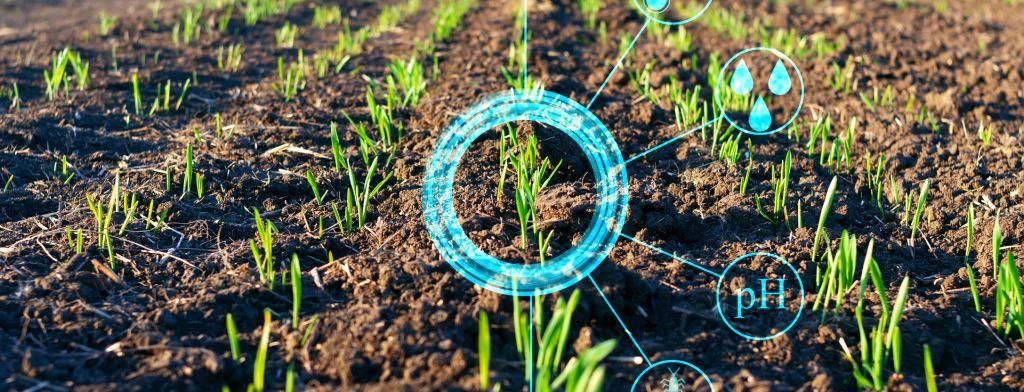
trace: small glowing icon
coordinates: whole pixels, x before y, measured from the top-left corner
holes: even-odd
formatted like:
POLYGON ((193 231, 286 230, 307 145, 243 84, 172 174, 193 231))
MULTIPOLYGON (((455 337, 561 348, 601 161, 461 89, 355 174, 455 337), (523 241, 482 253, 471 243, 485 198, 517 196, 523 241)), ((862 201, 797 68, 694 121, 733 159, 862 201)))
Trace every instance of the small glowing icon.
POLYGON ((769 48, 751 48, 737 53, 721 69, 718 80, 727 81, 728 88, 723 87, 724 83, 715 86, 715 101, 727 120, 740 131, 755 135, 765 135, 777 132, 788 127, 796 117, 802 106, 804 94, 803 80, 799 70, 791 59, 775 49, 769 48), (799 90, 794 89, 794 76, 799 84, 799 90), (767 75, 758 71, 767 71, 770 66, 772 71, 767 75), (800 94, 793 94, 794 90, 800 94))
POLYGON ((661 12, 667 9, 671 0, 645 0, 647 7, 652 10, 657 12, 661 12))
POLYGON ((661 380, 660 384, 663 392, 682 392, 682 383, 677 375, 679 368, 668 368, 670 374, 661 380))

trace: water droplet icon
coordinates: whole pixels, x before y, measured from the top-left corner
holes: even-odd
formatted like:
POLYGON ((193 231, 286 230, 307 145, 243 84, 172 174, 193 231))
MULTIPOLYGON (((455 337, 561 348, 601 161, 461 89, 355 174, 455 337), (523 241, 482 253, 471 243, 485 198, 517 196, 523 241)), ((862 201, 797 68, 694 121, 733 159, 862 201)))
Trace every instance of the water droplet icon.
POLYGON ((791 80, 788 72, 781 59, 776 62, 769 79, 769 88, 772 93, 776 95, 785 95, 791 90, 792 86, 791 80))
POLYGON ((660 12, 667 8, 670 0, 646 0, 646 5, 649 9, 660 12))
POLYGON ((743 95, 749 94, 753 88, 753 80, 749 69, 743 60, 740 60, 732 77, 730 83, 732 90, 738 94, 743 95))
POLYGON ((762 97, 759 95, 755 103, 754 104, 749 116, 749 123, 755 132, 765 132, 771 125, 772 121, 772 117, 770 112, 762 97))

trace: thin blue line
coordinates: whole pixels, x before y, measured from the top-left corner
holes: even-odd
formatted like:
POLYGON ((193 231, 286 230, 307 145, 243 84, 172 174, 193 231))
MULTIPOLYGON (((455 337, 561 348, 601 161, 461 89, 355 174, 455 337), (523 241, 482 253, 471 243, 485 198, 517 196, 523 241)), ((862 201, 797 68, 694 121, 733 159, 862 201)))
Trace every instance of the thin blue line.
POLYGON ((647 150, 632 157, 623 163, 627 164, 648 154, 665 146, 683 138, 684 137, 694 132, 710 125, 720 120, 723 116, 719 116, 714 119, 710 120, 676 136, 647 150))
POLYGON ((604 294, 600 287, 591 275, 587 275, 587 276, 594 286, 599 295, 600 295, 615 317, 618 321, 625 332, 646 362, 647 362, 649 366, 653 366, 653 364, 635 338, 615 309, 610 303, 610 302, 604 294))
POLYGON ((523 42, 522 55, 522 76, 523 80, 522 85, 523 89, 527 88, 528 72, 527 70, 528 62, 528 0, 523 0, 523 27, 522 38, 523 42))
POLYGON ((646 17, 645 22, 631 42, 626 50, 621 55, 613 68, 599 88, 595 93, 585 108, 589 109, 594 103, 607 84, 617 71, 624 59, 635 45, 638 39, 646 29, 651 19, 646 17))
POLYGON ((722 274, 717 273, 698 264, 688 260, 680 258, 672 254, 657 247, 639 240, 626 234, 622 233, 620 235, 628 239, 658 252, 662 254, 670 257, 676 260, 692 266, 702 271, 712 275, 716 277, 721 278, 722 274))

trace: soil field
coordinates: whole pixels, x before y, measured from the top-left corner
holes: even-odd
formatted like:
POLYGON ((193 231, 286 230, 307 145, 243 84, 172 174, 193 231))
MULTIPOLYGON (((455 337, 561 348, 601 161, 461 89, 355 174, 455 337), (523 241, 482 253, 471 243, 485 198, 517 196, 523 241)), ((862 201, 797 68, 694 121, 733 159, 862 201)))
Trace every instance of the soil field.
MULTIPOLYGON (((420 190, 439 138, 459 115, 486 97, 521 83, 521 1, 433 0, 90 1, 55 1, 0 1, 0 379, 3 390, 320 390, 481 390, 480 314, 489 316, 488 390, 529 390, 512 307, 521 303, 473 284, 442 258, 427 231, 420 190)), ((1022 284, 1011 254, 1024 255, 1024 9, 1019 0, 919 1, 714 1, 700 18, 680 28, 648 22, 630 0, 528 0, 528 71, 530 82, 586 105, 614 137, 627 162, 629 205, 622 236, 601 265, 574 287, 580 290, 558 371, 603 341, 616 341, 601 363, 604 391, 628 391, 650 362, 681 359, 702 369, 711 385, 684 371, 682 389, 727 391, 927 390, 932 379, 940 390, 1024 390, 1024 305, 1008 294, 1022 284), (790 128, 766 137, 731 131, 713 105, 718 69, 743 48, 771 46, 791 58, 802 74, 803 106, 790 128), (790 297, 790 314, 803 308, 792 328, 781 332, 773 318, 754 318, 742 327, 786 333, 769 340, 749 340, 731 331, 716 309, 717 277, 735 259, 751 252, 771 252, 789 261, 805 285, 805 297, 790 297), (893 317, 901 288, 906 297, 894 344, 887 335, 879 381, 857 382, 868 344, 858 329, 859 295, 865 331, 893 317), (843 255, 844 232, 855 236, 852 274, 838 295, 826 296, 829 262, 843 255), (860 280, 863 264, 876 266, 877 280, 860 280), (713 124, 651 149, 711 119, 713 124)), ((557 129, 520 122, 507 134, 498 128, 475 141, 460 163, 454 183, 454 208, 469 239, 494 257, 534 266, 581 243, 598 203, 594 172, 580 147, 557 129), (552 175, 536 196, 529 228, 517 214, 517 175, 505 158, 510 134, 535 139, 552 175)), ((535 305, 547 319, 569 290, 539 298, 535 305)), ((695 5, 669 4, 682 14, 695 5)), ((795 107, 779 98, 777 111, 795 107)))

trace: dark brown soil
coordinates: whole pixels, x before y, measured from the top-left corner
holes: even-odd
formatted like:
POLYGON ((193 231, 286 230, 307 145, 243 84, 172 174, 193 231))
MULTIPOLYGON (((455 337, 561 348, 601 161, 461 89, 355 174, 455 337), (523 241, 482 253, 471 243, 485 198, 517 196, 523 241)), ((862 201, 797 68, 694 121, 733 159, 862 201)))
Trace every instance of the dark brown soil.
MULTIPOLYGON (((433 0, 394 29, 371 39, 339 74, 311 80, 294 101, 286 102, 273 91, 279 55, 289 59, 331 48, 340 26, 312 27, 313 4, 304 4, 247 28, 237 13, 228 32, 205 31, 197 43, 175 47, 170 34, 181 3, 167 1, 155 21, 145 3, 109 0, 81 6, 64 1, 0 2, 0 90, 18 83, 21 109, 8 108, 10 98, 0 95, 0 181, 15 177, 9 190, 0 194, 0 381, 7 390, 245 390, 266 307, 275 313, 267 368, 270 388, 283 390, 288 363, 296 363, 299 384, 314 390, 472 390, 477 388, 477 315, 481 309, 491 314, 495 347, 492 379, 508 391, 525 389, 513 338, 510 299, 472 285, 439 257, 421 219, 420 182, 437 137, 454 117, 488 94, 509 89, 502 75, 520 2, 480 1, 453 36, 425 59, 429 82, 424 100, 396 114, 406 131, 394 164, 397 178, 377 198, 366 228, 345 236, 330 228, 321 240, 316 234, 317 216, 334 225, 329 208, 314 203, 304 173, 315 173, 330 200, 344 200, 348 180, 335 172, 330 158, 329 123, 339 123, 348 155, 356 155, 356 142, 342 113, 366 121, 364 76, 381 82, 391 59, 407 58, 432 31, 433 0), (169 229, 154 233, 137 221, 118 239, 118 283, 93 265, 106 262, 90 234, 95 225, 85 195, 109 191, 118 171, 123 188, 169 212, 169 229), (254 237, 253 207, 280 228, 274 255, 280 262, 296 252, 304 273, 303 320, 318 318, 309 343, 290 326, 291 292, 262 287, 247 243, 254 237), (54 51, 73 46, 91 63, 93 86, 48 102, 42 76, 54 51), (181 111, 132 118, 132 73, 143 79, 147 106, 158 82, 196 80, 181 111), (194 144, 197 169, 205 175, 209 195, 198 201, 165 191, 163 168, 177 167, 187 144, 194 144), (218 47, 244 42, 246 60, 241 71, 225 75, 216 69, 218 47), (225 325, 229 312, 237 323, 246 362, 232 362, 225 325), (273 33, 286 20, 302 28, 294 49, 277 48, 273 33), (77 255, 67 246, 66 229, 86 231, 86 252, 77 255), (109 37, 97 36, 99 10, 121 18, 109 37), (212 129, 215 113, 236 130, 228 141, 215 138, 212 129), (54 163, 66 156, 76 176, 66 184, 53 173, 54 163)), ((838 340, 858 341, 851 304, 824 319, 809 310, 817 291, 811 251, 815 226, 829 181, 838 175, 837 199, 825 228, 832 239, 845 230, 857 235, 862 249, 870 238, 891 293, 905 274, 911 277, 910 297, 901 330, 904 341, 903 373, 890 379, 890 389, 924 389, 921 345, 930 344, 940 390, 1024 390, 1024 341, 989 330, 995 299, 990 243, 997 210, 1009 252, 1024 238, 1024 65, 1024 7, 995 0, 952 1, 942 13, 929 1, 899 6, 879 1, 777 2, 717 1, 712 5, 763 23, 842 43, 835 52, 798 59, 808 90, 798 124, 803 129, 830 114, 836 133, 856 121, 852 169, 832 170, 783 133, 750 140, 751 180, 746 196, 737 192, 747 164, 728 165, 696 134, 629 164, 630 210, 624 233, 721 272, 736 256, 759 251, 777 253, 799 269, 808 293, 804 315, 787 335, 765 342, 745 340, 725 328, 715 309, 715 278, 623 238, 592 276, 652 360, 681 359, 700 366, 721 390, 852 390, 856 387, 838 340), (932 186, 918 239, 912 242, 899 205, 880 213, 869 194, 863 166, 866 153, 888 156, 887 175, 912 196, 926 178, 932 186), (793 230, 760 217, 751 194, 771 198, 769 166, 780 162, 789 150, 794 154, 790 202, 793 230), (978 210, 976 248, 970 259, 978 278, 984 313, 973 310, 964 263, 967 205, 978 210), (856 63, 853 94, 845 95, 831 88, 832 64, 856 63), (892 86, 897 104, 871 110, 857 95, 892 86), (992 144, 983 145, 975 132, 980 122, 993 129, 992 144), (937 130, 914 118, 922 104, 933 114, 937 130), (914 111, 902 110, 909 96, 915 97, 914 111), (795 228, 799 199, 804 227, 795 228)), ((702 85, 710 106, 707 65, 760 42, 759 36, 734 40, 699 21, 687 26, 694 48, 684 54, 647 33, 591 109, 612 132, 627 159, 679 133, 672 111, 642 99, 626 75, 655 59, 654 84, 667 83, 670 73, 686 85, 702 85)), ((599 15, 609 37, 587 27, 574 0, 530 0, 530 71, 548 89, 586 104, 617 60, 620 36, 632 37, 644 22, 626 1, 605 0, 599 15)), ((466 232, 484 249, 505 259, 533 260, 517 249, 518 227, 512 203, 496 204, 497 137, 479 139, 460 166, 455 201, 466 232)), ((594 194, 592 174, 578 148, 557 132, 538 131, 544 154, 564 164, 539 202, 545 230, 556 230, 552 256, 571 247, 589 223, 594 194)), ((606 390, 626 390, 644 367, 633 361, 638 353, 592 285, 582 282, 575 348, 616 338, 606 390)), ((386 1, 340 1, 353 30, 373 22, 386 1)))

